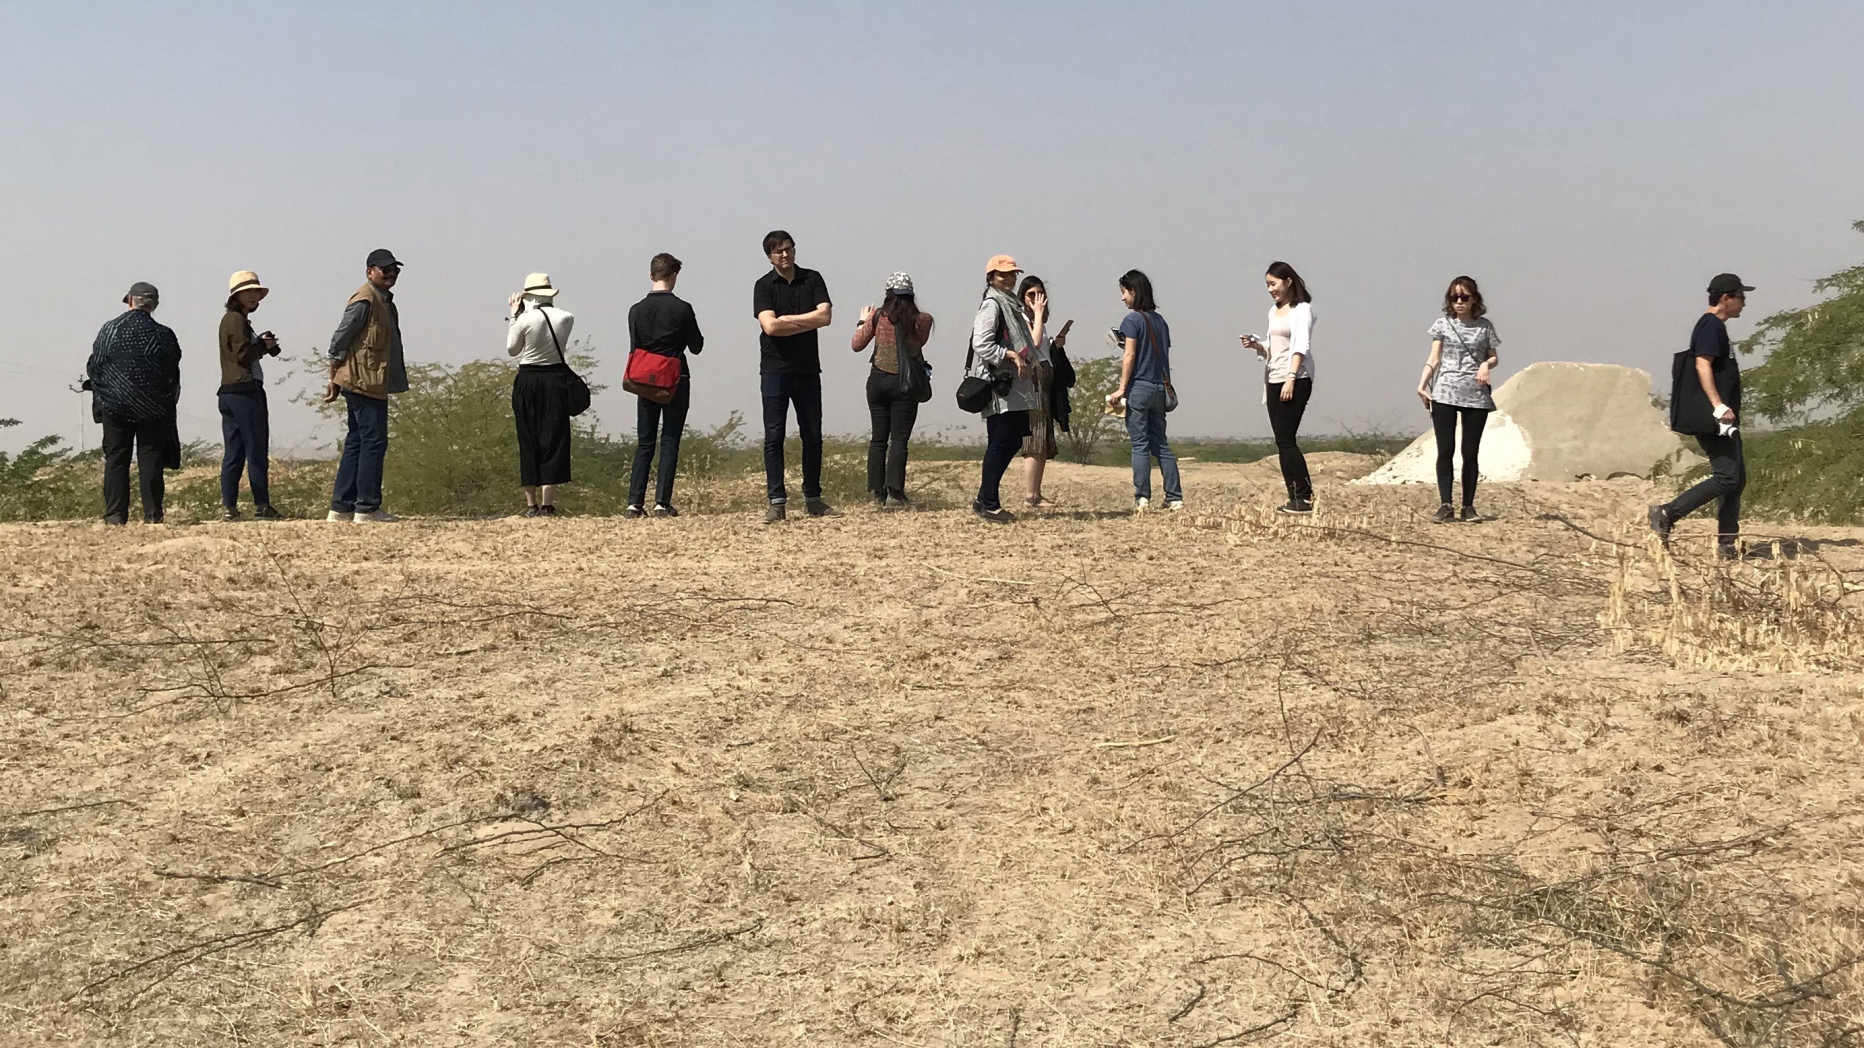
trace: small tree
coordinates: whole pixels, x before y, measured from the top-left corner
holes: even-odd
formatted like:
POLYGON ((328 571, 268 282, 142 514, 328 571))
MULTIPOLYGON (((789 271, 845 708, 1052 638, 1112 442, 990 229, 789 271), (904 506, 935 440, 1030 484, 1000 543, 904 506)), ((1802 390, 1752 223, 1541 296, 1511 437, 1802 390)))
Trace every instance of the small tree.
POLYGON ((1070 394, 1071 413, 1069 430, 1065 435, 1070 458, 1077 463, 1091 464, 1098 446, 1114 431, 1115 420, 1104 413, 1107 396, 1115 390, 1121 375, 1121 358, 1108 356, 1084 359, 1074 363, 1077 381, 1070 394))
MULTIPOLYGON (((1742 354, 1765 350, 1766 360, 1743 377, 1746 402, 1757 415, 1788 421, 1802 420, 1815 409, 1833 409, 1845 413, 1864 405, 1864 264, 1824 277, 1814 283, 1814 293, 1831 296, 1809 307, 1778 312, 1766 318, 1739 347, 1742 354)), ((1864 220, 1852 225, 1864 233, 1864 220)))

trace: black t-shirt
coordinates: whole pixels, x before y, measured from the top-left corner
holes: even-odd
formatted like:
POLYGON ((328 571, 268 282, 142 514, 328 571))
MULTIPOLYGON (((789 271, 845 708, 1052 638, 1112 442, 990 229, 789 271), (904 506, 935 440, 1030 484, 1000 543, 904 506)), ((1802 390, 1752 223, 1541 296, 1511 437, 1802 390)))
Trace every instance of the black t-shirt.
MULTIPOLYGON (((1723 402, 1738 413, 1740 409, 1741 389, 1739 375, 1725 321, 1712 313, 1704 313, 1692 332, 1689 354, 1694 357, 1709 359, 1717 388, 1723 402)), ((1696 380, 1692 370, 1689 380, 1696 380)))
POLYGON ((682 356, 685 351, 702 352, 704 341, 691 306, 670 291, 653 291, 631 308, 628 318, 631 346, 645 349, 668 356, 682 356))
MULTIPOLYGON (((830 302, 825 283, 817 271, 796 266, 793 280, 786 281, 773 269, 758 280, 754 287, 754 316, 768 310, 780 317, 811 313, 819 306, 830 302)), ((817 330, 788 336, 760 335, 761 360, 760 369, 761 374, 820 373, 817 330)))

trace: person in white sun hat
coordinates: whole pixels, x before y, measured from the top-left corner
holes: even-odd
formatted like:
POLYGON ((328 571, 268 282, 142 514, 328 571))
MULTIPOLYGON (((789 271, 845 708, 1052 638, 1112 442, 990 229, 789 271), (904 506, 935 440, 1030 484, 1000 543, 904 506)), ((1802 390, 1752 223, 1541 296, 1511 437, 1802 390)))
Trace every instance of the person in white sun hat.
POLYGON ((555 497, 557 486, 571 481, 572 394, 575 378, 565 356, 576 317, 554 305, 558 293, 546 272, 527 275, 523 290, 512 295, 509 301, 507 352, 519 363, 512 390, 512 407, 517 429, 521 486, 526 498, 526 517, 556 516, 555 497))
POLYGON ((872 424, 866 482, 877 509, 906 509, 905 479, 909 443, 920 403, 930 398, 929 371, 923 352, 934 325, 934 317, 917 309, 914 284, 907 273, 897 271, 887 279, 883 306, 864 306, 850 346, 857 353, 873 347, 866 393, 872 424))
POLYGON ((251 270, 234 273, 229 281, 229 294, 218 334, 221 381, 216 393, 223 434, 223 459, 221 475, 222 519, 232 521, 241 518, 237 503, 242 472, 248 478, 257 519, 278 519, 281 515, 270 505, 268 479, 269 451, 269 414, 263 381, 262 357, 279 355, 278 339, 269 331, 255 334, 249 318, 270 291, 251 270))

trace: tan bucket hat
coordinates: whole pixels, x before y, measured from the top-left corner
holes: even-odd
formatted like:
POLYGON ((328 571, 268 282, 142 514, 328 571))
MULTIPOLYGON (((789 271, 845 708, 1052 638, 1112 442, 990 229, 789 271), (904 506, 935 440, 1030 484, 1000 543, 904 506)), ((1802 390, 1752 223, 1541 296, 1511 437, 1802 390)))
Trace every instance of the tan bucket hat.
POLYGON ((260 292, 262 298, 269 293, 269 289, 262 284, 257 274, 251 271, 240 271, 233 274, 229 280, 229 296, 248 290, 256 290, 260 292))
POLYGON ((551 279, 547 273, 531 273, 525 279, 524 293, 530 295, 546 298, 552 298, 557 294, 557 290, 552 286, 551 279))

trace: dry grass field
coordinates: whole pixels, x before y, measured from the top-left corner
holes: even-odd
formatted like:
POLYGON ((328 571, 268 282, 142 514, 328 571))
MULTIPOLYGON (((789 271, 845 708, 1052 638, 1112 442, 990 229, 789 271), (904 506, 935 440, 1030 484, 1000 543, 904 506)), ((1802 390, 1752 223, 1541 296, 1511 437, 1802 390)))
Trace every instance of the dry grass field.
MULTIPOLYGON (((57 524, 0 527, 0 1041, 8 1045, 1117 1046, 1864 1045, 1864 762, 1864 550, 1854 529, 1796 529, 1774 556, 1724 564, 1709 558, 1708 522, 1690 520, 1667 555, 1640 528, 1644 481, 1490 488, 1485 525, 1431 526, 1429 492, 1346 485, 1369 461, 1319 457, 1321 512, 1308 521, 1277 520, 1275 464, 1187 466, 1188 512, 1132 517, 1123 470, 1055 466, 1052 490, 1065 506, 1002 529, 952 509, 760 525, 752 514, 347 526, 300 522, 153 528, 57 524)), ((952 507, 973 467, 953 465, 938 502, 952 507)))

